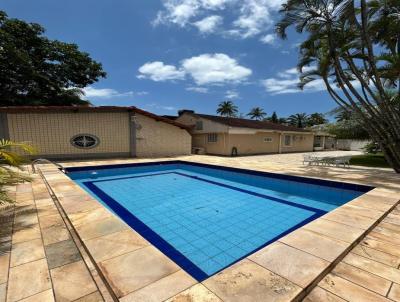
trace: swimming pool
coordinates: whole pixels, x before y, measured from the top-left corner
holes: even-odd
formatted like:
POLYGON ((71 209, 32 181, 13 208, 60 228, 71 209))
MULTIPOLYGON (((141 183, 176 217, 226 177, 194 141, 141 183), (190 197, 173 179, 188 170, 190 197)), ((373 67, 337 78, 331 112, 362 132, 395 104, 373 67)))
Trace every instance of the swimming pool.
POLYGON ((90 167, 68 168, 67 175, 122 219, 145 238, 197 280, 201 281, 296 229, 372 189, 366 186, 261 172, 179 161, 90 167))

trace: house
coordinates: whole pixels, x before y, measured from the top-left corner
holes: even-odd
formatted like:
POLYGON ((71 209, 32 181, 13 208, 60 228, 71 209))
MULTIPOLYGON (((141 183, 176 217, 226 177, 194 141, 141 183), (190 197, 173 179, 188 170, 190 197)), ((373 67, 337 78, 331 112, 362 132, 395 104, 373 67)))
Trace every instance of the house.
POLYGON ((0 138, 10 139, 19 142, 23 141, 32 143, 38 150, 36 157, 52 159, 106 158, 125 157, 159 157, 191 154, 191 137, 187 126, 171 120, 134 107, 124 107, 102 106, 98 107, 80 106, 60 106, 58 107, 0 107, 0 138))
POLYGON ((192 144, 195 151, 203 151, 208 154, 223 155, 229 156, 234 155, 243 155, 258 154, 277 153, 300 152, 313 151, 314 135, 312 132, 306 130, 265 121, 259 121, 246 119, 225 117, 201 114, 188 110, 181 110, 178 117, 175 121, 186 125, 191 126, 192 144))
POLYGON ((326 131, 326 124, 323 124, 319 125, 314 125, 308 129, 314 133, 314 151, 335 150, 337 146, 337 143, 336 136, 326 131))

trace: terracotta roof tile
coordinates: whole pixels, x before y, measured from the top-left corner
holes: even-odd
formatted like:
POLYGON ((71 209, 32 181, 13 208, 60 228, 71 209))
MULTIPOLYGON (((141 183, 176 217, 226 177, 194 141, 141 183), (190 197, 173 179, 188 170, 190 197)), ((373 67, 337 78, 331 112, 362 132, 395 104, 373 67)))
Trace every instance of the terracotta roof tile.
POLYGON ((192 128, 167 118, 163 117, 157 115, 138 108, 133 106, 96 106, 98 107, 90 106, 10 106, 8 107, 0 107, 0 112, 13 113, 19 113, 44 112, 48 113, 67 112, 135 112, 143 115, 158 121, 164 122, 187 130, 192 128))
POLYGON ((197 116, 219 123, 232 127, 260 129, 283 131, 305 132, 312 133, 310 131, 292 126, 288 126, 280 124, 273 123, 268 121, 260 121, 247 119, 237 118, 226 117, 193 113, 195 114, 189 113, 190 114, 197 116))

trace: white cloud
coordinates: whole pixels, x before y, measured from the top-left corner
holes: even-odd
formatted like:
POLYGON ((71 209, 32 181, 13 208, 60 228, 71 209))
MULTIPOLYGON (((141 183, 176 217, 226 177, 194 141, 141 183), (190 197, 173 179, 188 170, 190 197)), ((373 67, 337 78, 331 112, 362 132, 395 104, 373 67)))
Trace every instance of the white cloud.
MULTIPOLYGON (((306 92, 311 92, 322 91, 326 90, 324 82, 320 79, 315 80, 309 83, 305 86, 303 90, 301 90, 296 86, 299 82, 299 73, 296 68, 292 68, 281 72, 279 72, 275 78, 270 78, 260 81, 266 90, 268 92, 273 95, 280 94, 298 93, 303 91, 306 92)), ((311 69, 311 67, 307 67, 302 71, 306 71, 311 69)))
POLYGON ((154 81, 180 80, 184 79, 185 75, 185 71, 178 69, 172 65, 165 65, 163 62, 157 61, 153 62, 148 62, 143 65, 139 68, 140 75, 137 77, 141 79, 146 78, 150 79, 154 81))
POLYGON ((251 69, 239 65, 237 61, 225 54, 218 53, 216 54, 204 54, 184 60, 182 62, 183 69, 192 76, 197 85, 214 84, 220 84, 232 82, 235 83, 241 82, 247 79, 252 73, 251 69))
POLYGON ((133 96, 135 92, 131 91, 123 92, 118 92, 117 90, 109 88, 95 88, 91 86, 89 86, 82 89, 86 97, 93 98, 107 98, 116 97, 133 96))
POLYGON ((153 103, 146 105, 146 107, 154 109, 160 109, 168 111, 176 111, 177 109, 176 107, 170 106, 160 105, 156 103, 153 103))
POLYGON ((235 99, 239 98, 239 93, 237 91, 233 90, 228 90, 227 92, 226 90, 225 98, 230 99, 235 99))
MULTIPOLYGON (((243 66, 239 65, 237 61, 225 54, 219 53, 215 54, 205 54, 185 59, 181 62, 181 66, 178 68, 173 65, 166 65, 162 62, 157 61, 153 62, 148 62, 139 68, 139 74, 137 77, 142 79, 146 78, 155 81, 182 80, 184 79, 186 75, 190 75, 194 80, 196 84, 200 86, 213 84, 218 85, 226 83, 239 83, 244 81, 252 74, 252 70, 243 66)), ((198 93, 200 91, 196 88, 198 93)))
POLYGON ((275 43, 276 37, 274 34, 268 34, 260 38, 260 40, 263 44, 267 44, 272 45, 275 43))
POLYGON ((271 28, 274 22, 273 18, 274 14, 285 0, 163 0, 163 10, 159 11, 156 18, 153 22, 154 25, 171 23, 183 27, 187 25, 193 25, 199 28, 200 32, 212 32, 210 28, 214 29, 219 24, 214 12, 226 13, 227 11, 234 19, 230 26, 220 31, 226 36, 231 36, 243 38, 252 37, 264 33, 271 28), (203 16, 203 20, 195 20, 199 16, 203 16), (206 31, 202 31, 199 25, 206 29, 206 31), (208 19, 213 16, 215 19, 208 19))
POLYGON ((165 11, 158 11, 157 17, 152 24, 157 25, 163 23, 173 23, 183 27, 189 22, 190 18, 194 17, 198 13, 199 5, 197 0, 165 0, 164 3, 165 11))
POLYGON ((233 22, 234 27, 234 31, 231 31, 232 34, 239 36, 242 38, 246 38, 254 36, 260 33, 267 28, 268 30, 273 23, 271 16, 271 11, 274 7, 273 3, 279 1, 263 0, 245 0, 240 8, 240 14, 238 18, 233 22))
POLYGON ((186 89, 187 91, 191 91, 199 93, 206 93, 208 92, 208 88, 202 87, 196 87, 190 86, 192 87, 187 87, 186 89))
POLYGON ((232 2, 232 0, 201 0, 200 2, 204 8, 216 10, 214 9, 220 9, 224 8, 226 3, 232 2))
POLYGON ((193 23, 198 29, 201 33, 211 33, 215 31, 218 26, 222 23, 222 17, 217 15, 212 15, 201 20, 193 23))

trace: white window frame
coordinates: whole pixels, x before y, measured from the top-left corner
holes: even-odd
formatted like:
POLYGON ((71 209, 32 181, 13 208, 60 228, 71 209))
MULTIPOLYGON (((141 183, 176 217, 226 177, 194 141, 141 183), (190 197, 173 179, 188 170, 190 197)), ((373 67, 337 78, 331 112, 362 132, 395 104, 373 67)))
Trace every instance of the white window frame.
POLYGON ((217 143, 218 141, 218 133, 208 133, 207 138, 207 142, 210 143, 217 143))
POLYGON ((292 147, 293 145, 293 135, 288 134, 284 134, 283 141, 284 148, 285 147, 292 147), (290 137, 290 143, 288 144, 286 144, 286 137, 290 137))
POLYGON ((271 137, 264 137, 263 141, 265 142, 263 143, 272 143, 273 142, 273 138, 271 137))

